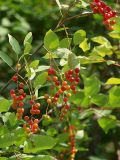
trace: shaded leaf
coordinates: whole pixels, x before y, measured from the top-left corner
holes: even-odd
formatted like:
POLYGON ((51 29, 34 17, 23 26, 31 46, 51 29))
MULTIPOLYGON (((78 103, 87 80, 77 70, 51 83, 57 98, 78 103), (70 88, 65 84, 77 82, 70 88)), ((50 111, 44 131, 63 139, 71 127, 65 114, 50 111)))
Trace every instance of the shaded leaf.
POLYGON ((55 139, 51 138, 53 137, 42 135, 32 135, 31 138, 31 140, 30 139, 25 142, 24 147, 24 153, 36 153, 42 150, 52 149, 55 145, 56 143, 55 139), (32 142, 30 141, 32 140, 32 142))
POLYGON ((36 88, 42 85, 46 82, 48 74, 47 72, 42 72, 44 73, 39 74, 34 81, 34 88, 36 88))
POLYGON ((8 64, 10 66, 12 66, 13 62, 11 58, 6 54, 4 52, 0 51, 0 56, 4 62, 8 64))
POLYGON ((113 115, 112 117, 105 117, 98 119, 98 123, 102 129, 103 129, 105 133, 108 133, 109 130, 115 128, 116 127, 116 123, 117 123, 116 119, 113 115))

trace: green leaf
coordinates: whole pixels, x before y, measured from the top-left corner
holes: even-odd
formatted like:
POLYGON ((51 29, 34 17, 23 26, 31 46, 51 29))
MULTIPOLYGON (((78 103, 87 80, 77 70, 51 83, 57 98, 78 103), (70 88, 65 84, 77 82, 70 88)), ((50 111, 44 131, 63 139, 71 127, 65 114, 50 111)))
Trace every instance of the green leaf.
POLYGON ((113 53, 111 49, 106 47, 107 46, 101 45, 99 46, 94 47, 93 52, 93 54, 96 54, 97 56, 97 54, 103 57, 105 57, 107 55, 112 55, 113 53))
POLYGON ((77 67, 80 68, 80 65, 78 57, 73 53, 70 53, 68 56, 68 66, 73 69, 77 67))
POLYGON ((62 48, 69 48, 72 40, 72 38, 65 38, 61 40, 60 43, 59 47, 62 48))
POLYGON ((17 55, 20 54, 21 51, 20 46, 18 42, 14 37, 9 34, 8 33, 9 42, 13 50, 17 55))
POLYGON ((79 92, 76 93, 78 94, 72 94, 71 98, 70 96, 70 101, 75 104, 78 105, 80 105, 83 100, 85 97, 84 92, 83 91, 79 91, 79 92))
POLYGON ((102 129, 103 129, 105 133, 108 133, 109 130, 115 128, 116 126, 116 122, 117 124, 116 118, 113 116, 109 117, 105 117, 98 119, 98 123, 102 129))
POLYGON ((70 102, 82 107, 86 107, 87 108, 89 104, 90 100, 90 99, 87 95, 86 97, 83 91, 78 91, 75 95, 73 94, 70 98, 70 102))
POLYGON ((92 97, 91 101, 94 105, 95 104, 99 106, 103 106, 101 107, 105 106, 106 103, 107 105, 108 100, 108 96, 103 94, 99 94, 95 95, 94 97, 92 97))
POLYGON ((98 78, 94 75, 93 75, 89 77, 83 77, 84 83, 84 89, 85 95, 90 96, 88 97, 93 96, 94 96, 100 91, 101 83, 98 78))
POLYGON ((47 133, 48 136, 53 136, 57 134, 59 132, 54 128, 49 128, 46 133, 47 133))
POLYGON ((4 62, 8 64, 10 66, 12 66, 13 62, 11 58, 6 54, 4 52, 0 51, 0 56, 4 62))
POLYGON ((96 42, 107 47, 108 48, 112 48, 111 44, 110 43, 105 37, 101 36, 98 36, 91 39, 93 42, 96 42))
POLYGON ((75 45, 79 45, 81 42, 85 40, 86 36, 86 32, 83 30, 79 30, 75 32, 73 37, 73 41, 75 45))
POLYGON ((39 64, 39 60, 36 60, 32 61, 29 65, 30 68, 36 69, 37 68, 39 64))
POLYGON ((118 39, 120 39, 120 32, 114 31, 113 31, 108 34, 108 35, 113 38, 118 39))
POLYGON ((116 86, 112 87, 109 91, 109 106, 115 108, 119 107, 120 109, 120 97, 119 99, 120 95, 120 87, 116 86))
POLYGON ((40 156, 36 156, 32 158, 29 159, 31 160, 57 160, 57 159, 51 156, 47 155, 38 155, 40 156))
POLYGON ((32 49, 32 45, 28 42, 26 42, 25 45, 24 51, 24 55, 26 55, 30 54, 30 52, 32 49))
POLYGON ((0 160, 8 160, 8 158, 4 157, 0 157, 0 160))
POLYGON ((4 123, 9 122, 11 126, 15 126, 17 122, 17 119, 15 113, 8 112, 7 111, 3 117, 3 121, 4 123))
POLYGON ((27 43, 31 44, 32 42, 32 32, 29 32, 26 36, 24 40, 24 47, 26 44, 27 43))
POLYGON ((12 103, 10 100, 4 99, 0 99, 0 112, 4 112, 8 111, 8 110, 12 103))
POLYGON ((43 150, 52 149, 56 144, 55 138, 54 140, 52 137, 43 135, 33 135, 32 134, 31 139, 27 140, 24 145, 24 153, 35 153, 39 152, 43 150))
POLYGON ((53 52, 52 55, 52 57, 54 53, 58 58, 63 58, 67 59, 69 54, 73 53, 68 49, 66 48, 59 48, 53 52))
POLYGON ((24 132, 23 128, 19 128, 21 127, 17 128, 11 132, 9 131, 10 132, 5 132, 7 133, 1 136, 0 135, 0 140, 1 144, 0 142, 0 148, 3 148, 8 147, 14 144, 18 146, 23 144, 26 138, 25 136, 25 132, 24 132))
POLYGON ((47 70, 51 67, 49 66, 41 65, 34 71, 36 72, 40 72, 46 70, 47 70))
POLYGON ((78 56, 80 63, 81 64, 86 64, 99 63, 104 62, 104 61, 103 57, 102 57, 98 55, 96 56, 97 55, 92 56, 94 55, 88 57, 82 56, 78 56))
POLYGON ((115 31, 120 32, 120 17, 118 15, 115 20, 116 20, 116 24, 113 26, 115 31))
POLYGON ((34 88, 36 88, 42 85, 46 82, 48 74, 47 72, 42 72, 44 73, 39 74, 34 81, 34 88))
POLYGON ((59 44, 59 40, 57 35, 51 30, 49 30, 46 34, 44 38, 44 45, 47 49, 52 51, 58 48, 59 44))
POLYGON ((107 84, 120 84, 120 78, 109 78, 106 83, 107 84))
POLYGON ((79 46, 83 51, 84 52, 88 51, 90 48, 90 44, 87 43, 88 39, 89 38, 84 38, 86 39, 82 42, 81 42, 79 46))

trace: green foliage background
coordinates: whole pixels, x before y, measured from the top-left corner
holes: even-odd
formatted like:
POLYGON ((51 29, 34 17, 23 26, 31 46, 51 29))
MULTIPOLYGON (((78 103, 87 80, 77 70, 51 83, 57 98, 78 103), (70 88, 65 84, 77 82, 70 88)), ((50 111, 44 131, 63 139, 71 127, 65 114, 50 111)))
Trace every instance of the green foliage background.
MULTIPOLYGON (((114 86, 104 86, 104 84, 109 78, 113 77, 120 78, 120 67, 109 65, 115 61, 119 62, 120 56, 120 51, 119 49, 116 55, 115 48, 120 46, 120 39, 114 39, 107 35, 109 32, 102 23, 102 18, 98 15, 92 15, 83 17, 69 21, 65 23, 66 27, 69 27, 68 32, 71 38, 77 30, 85 30, 87 34, 87 38, 92 39, 93 37, 102 36, 106 37, 111 43, 114 54, 110 57, 105 54, 104 59, 105 57, 108 63, 100 63, 84 64, 86 59, 81 60, 82 67, 81 72, 81 80, 80 90, 77 96, 71 97, 71 101, 76 105, 80 105, 83 107, 83 111, 71 114, 71 122, 77 126, 78 126, 79 130, 84 130, 84 135, 78 135, 78 140, 77 147, 79 151, 76 155, 76 160, 117 160, 120 156, 118 153, 120 147, 120 89, 119 84, 114 86), (99 110, 99 107, 105 107, 104 110, 99 110), (92 104, 94 109, 88 107, 92 104), (112 107, 110 110, 107 108, 112 107)), ((61 17, 59 8, 54 0, 8 0, 4 1, 0 0, 0 50, 13 59, 13 68, 16 63, 16 59, 15 54, 10 47, 7 34, 9 34, 15 37, 20 43, 22 50, 24 46, 22 43, 25 36, 28 32, 33 32, 32 52, 42 43, 46 32, 50 29, 54 29, 61 17)), ((42 125, 46 127, 47 136, 52 136, 48 140, 48 145, 43 144, 43 148, 37 144, 37 139, 42 140, 47 137, 34 136, 32 137, 35 141, 37 147, 31 151, 30 140, 27 141, 24 149, 24 153, 29 153, 31 157, 28 159, 32 160, 33 156, 31 153, 38 153, 34 159, 39 158, 40 160, 39 153, 46 155, 52 155, 59 154, 60 149, 65 147, 64 144, 56 146, 54 150, 50 152, 43 149, 51 149, 58 142, 63 144, 62 140, 66 139, 65 135, 61 135, 53 128, 60 128, 56 126, 57 120, 53 120, 55 123, 52 127, 51 122, 44 121, 42 125)), ((4 118, 4 122, 7 122, 11 129, 10 134, 6 134, 0 138, 0 148, 4 149, 0 153, 4 157, 4 152, 8 152, 7 158, 12 159, 15 157, 9 158, 9 155, 12 156, 10 150, 18 150, 15 148, 4 148, 12 145, 13 143, 17 146, 21 145, 24 141, 24 133, 22 129, 15 130, 15 127, 18 125, 15 119, 15 114, 11 115, 7 114, 8 119, 4 118), (10 122, 12 116, 14 123, 10 122), (6 138, 6 142, 2 140, 6 138)), ((10 69, 0 58, 0 86, 4 86, 14 73, 12 69, 10 69)), ((73 8, 68 15, 73 16, 83 11, 90 11, 89 7, 84 6, 88 1, 86 0, 84 5, 78 5, 73 8)), ((40 65, 46 63, 46 60, 40 58, 46 54, 45 49, 42 49, 34 56, 32 60, 37 59, 40 61, 40 65)), ((80 49, 78 46, 73 49, 77 56, 84 56, 89 57, 89 52, 82 52, 82 46, 80 49)), ((5 101, 0 101, 0 104, 5 107, 0 109, 0 112, 4 112, 9 106, 11 102, 5 101)), ((116 4, 113 0, 108 0, 107 3, 118 10, 120 9, 120 4, 116 4)), ((4 97, 9 97, 9 90, 14 86, 9 85, 3 93, 4 97)), ((75 1, 71 0, 62 0, 61 2, 64 6, 69 5, 75 1)), ((61 41, 66 35, 64 29, 63 31, 57 33, 61 41)), ((1 127, 0 134, 6 133, 7 127, 5 126, 1 127)), ((92 47, 96 46, 96 41, 95 39, 91 42, 92 47)), ((41 159, 48 160, 52 160, 52 158, 43 156, 41 159)), ((44 87, 39 94, 43 95, 44 91, 44 87)), ((63 11, 66 11, 65 7, 63 11)), ((0 125, 2 126, 2 120, 0 125)))

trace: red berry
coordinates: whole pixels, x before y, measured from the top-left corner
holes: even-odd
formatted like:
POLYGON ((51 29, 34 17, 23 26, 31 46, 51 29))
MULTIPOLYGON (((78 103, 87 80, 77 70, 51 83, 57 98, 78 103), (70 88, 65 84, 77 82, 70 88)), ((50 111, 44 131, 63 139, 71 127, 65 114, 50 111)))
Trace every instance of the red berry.
POLYGON ((73 74, 73 70, 71 69, 72 70, 68 70, 68 75, 72 75, 73 74))
POLYGON ((50 67, 48 70, 48 74, 50 75, 54 75, 56 72, 54 68, 50 67))
POLYGON ((61 88, 62 91, 65 91, 66 89, 65 85, 64 87, 63 85, 61 88))
POLYGON ((24 92, 24 90, 23 89, 19 89, 19 94, 23 94, 24 92))
POLYGON ((24 88, 24 83, 21 82, 19 85, 19 88, 22 88, 20 89, 24 88))
POLYGON ((75 81, 79 83, 80 82, 80 78, 78 76, 77 78, 76 76, 75 81))
POLYGON ((12 78, 13 81, 16 82, 18 81, 18 76, 14 75, 12 78))
POLYGON ((57 86, 61 85, 60 84, 60 81, 56 81, 55 84, 57 86))
POLYGON ((26 93, 24 93, 21 95, 25 98, 26 97, 26 93))
POLYGON ((28 115, 27 117, 26 115, 24 118, 25 121, 28 121, 29 119, 28 115))
POLYGON ((18 96, 17 100, 23 100, 24 98, 22 95, 20 96, 18 96))
POLYGON ((40 114, 40 110, 36 110, 35 113, 36 114, 40 114))
POLYGON ((75 68, 75 73, 79 73, 80 71, 80 69, 79 68, 75 68))
POLYGON ((76 87, 73 85, 70 86, 71 90, 75 91, 76 87))
POLYGON ((29 103, 31 105, 32 105, 36 102, 34 100, 30 100, 29 103))
POLYGON ((21 107, 25 106, 24 105, 24 103, 23 102, 19 102, 18 106, 21 107))
POLYGON ((56 93, 54 97, 57 98, 59 98, 59 93, 56 93))
POLYGON ((69 110, 70 108, 70 106, 69 105, 65 105, 65 109, 69 110))
POLYGON ((66 103, 68 100, 68 98, 66 97, 62 100, 66 103))
POLYGON ((11 96, 13 94, 15 94, 15 90, 13 89, 11 89, 10 92, 11 96))
POLYGON ((69 80, 71 83, 74 82, 75 78, 74 77, 70 77, 72 78, 69 78, 69 80))

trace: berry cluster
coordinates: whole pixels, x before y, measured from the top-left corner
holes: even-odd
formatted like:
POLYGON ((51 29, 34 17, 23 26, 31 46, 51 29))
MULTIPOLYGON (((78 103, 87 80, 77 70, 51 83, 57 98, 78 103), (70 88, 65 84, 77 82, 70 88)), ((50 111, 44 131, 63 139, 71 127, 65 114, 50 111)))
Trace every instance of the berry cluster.
POLYGON ((102 15, 103 17, 103 22, 108 29, 112 30, 113 29, 113 25, 116 23, 115 19, 114 19, 117 15, 116 11, 113 11, 111 7, 107 6, 108 5, 104 2, 100 0, 93 0, 93 1, 90 6, 91 6, 91 10, 92 9, 94 13, 98 13, 102 15))
POLYGON ((27 133, 36 133, 38 131, 39 127, 38 125, 39 121, 38 119, 31 119, 27 116, 25 116, 24 119, 26 122, 23 126, 23 127, 27 133))
POLYGON ((36 133, 38 130, 38 126, 39 120, 34 118, 33 116, 36 115, 40 115, 40 109, 39 111, 40 103, 36 103, 35 100, 35 96, 32 96, 31 101, 30 99, 29 104, 31 107, 30 111, 31 117, 25 116, 24 115, 24 108, 25 104, 24 101, 26 97, 26 94, 24 90, 24 84, 23 82, 19 82, 18 76, 16 75, 15 74, 12 78, 12 80, 15 84, 16 82, 16 87, 15 89, 11 89, 10 91, 10 95, 12 99, 12 108, 16 110, 17 111, 16 115, 18 120, 21 120, 23 116, 24 117, 25 123, 23 126, 23 127, 27 133, 36 133))
POLYGON ((44 95, 44 96, 47 101, 48 105, 55 104, 61 99, 63 100, 63 105, 61 111, 60 120, 63 120, 64 116, 70 108, 70 105, 68 105, 69 97, 71 97, 72 92, 74 95, 76 92, 76 88, 78 84, 80 81, 79 75, 80 69, 78 68, 73 69, 73 70, 71 69, 66 72, 65 73, 63 77, 62 76, 62 80, 59 80, 59 77, 58 77, 54 68, 50 67, 48 70, 48 81, 51 81, 52 82, 54 87, 56 87, 56 93, 51 96, 47 95, 49 94, 44 95))
POLYGON ((70 153, 71 157, 70 155, 70 160, 74 160, 76 152, 77 152, 75 145, 76 142, 75 137, 75 126, 71 125, 70 125, 68 130, 69 136, 69 143, 68 143, 70 147, 70 153))
POLYGON ((18 83, 18 84, 17 88, 19 89, 14 90, 16 89, 11 89, 10 92, 11 97, 13 101, 12 106, 13 109, 17 110, 17 114, 15 115, 17 115, 17 119, 19 120, 23 118, 22 117, 24 113, 24 102, 23 101, 26 97, 26 93, 24 91, 24 83, 20 82, 19 84, 18 79, 18 77, 17 76, 13 76, 12 79, 14 82, 18 83))

